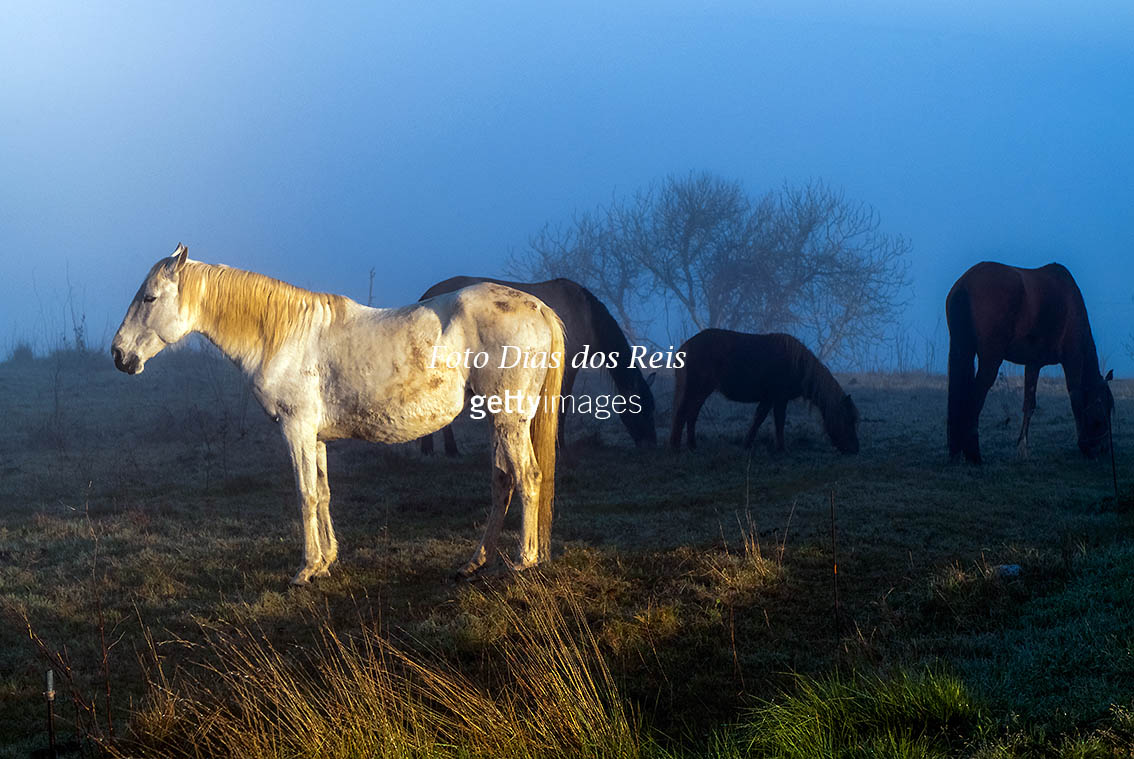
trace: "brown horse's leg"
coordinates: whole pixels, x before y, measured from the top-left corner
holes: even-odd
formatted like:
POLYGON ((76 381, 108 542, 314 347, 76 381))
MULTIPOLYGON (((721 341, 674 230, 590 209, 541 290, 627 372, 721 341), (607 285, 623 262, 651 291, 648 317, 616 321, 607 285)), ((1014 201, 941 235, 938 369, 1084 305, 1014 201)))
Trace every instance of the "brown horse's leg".
POLYGON ((686 422, 688 410, 688 403, 686 389, 687 370, 683 368, 677 370, 675 378, 675 386, 673 402, 673 418, 671 428, 670 445, 673 450, 679 450, 681 443, 681 434, 686 422))
POLYGON ((420 452, 424 455, 433 455, 434 451, 434 442, 432 433, 420 438, 420 452))
POLYGON ((687 426, 687 444, 690 449, 696 449, 695 430, 697 419, 703 405, 711 393, 698 394, 688 399, 688 409, 686 418, 687 426))
POLYGON ((670 446, 673 450, 679 450, 681 443, 681 434, 685 424, 685 413, 683 407, 676 407, 674 411, 671 427, 670 446))
POLYGON ((455 457, 459 455, 459 451, 456 444, 455 437, 452 427, 452 425, 447 425, 442 431, 444 443, 444 447, 446 455, 451 457, 455 457))
POLYGON ((784 433, 786 414, 787 401, 780 401, 774 404, 773 410, 775 426, 776 440, 776 448, 777 452, 781 452, 785 451, 784 433))
POLYGON ((758 405, 755 413, 753 422, 744 440, 744 448, 750 448, 753 444, 759 428, 771 410, 771 404, 766 401, 761 401, 758 405))
POLYGON ((1028 433, 1031 417, 1036 405, 1035 397, 1040 369, 1039 365, 1026 365, 1025 370, 1024 399, 1023 406, 1023 419, 1020 433, 1017 444, 1019 454, 1023 459, 1028 457, 1028 433))
MULTIPOLYGON (((577 376, 579 370, 571 367, 569 362, 564 369, 562 383, 559 393, 562 398, 571 395, 574 382, 577 376)), ((559 408, 559 417, 557 435, 558 445, 561 450, 565 450, 565 433, 566 403, 560 403, 559 408)), ((564 360, 567 360, 565 353, 564 360)))
POLYGON ((972 395, 966 417, 966 424, 963 434, 963 451, 966 459, 973 463, 978 464, 982 463, 979 445, 979 418, 988 393, 996 380, 1002 360, 988 360, 980 358, 978 370, 974 379, 972 395))
POLYGON ((950 458, 955 459, 960 456, 964 448, 969 429, 969 416, 974 390, 974 366, 975 352, 962 344, 961 338, 956 337, 951 340, 950 346, 948 372, 947 435, 950 458))
POLYGON ((947 300, 946 307, 947 322, 950 335, 948 358, 947 435, 950 458, 954 460, 962 454, 968 429, 968 416, 973 391, 974 371, 974 360, 976 356, 976 335, 966 291, 955 287, 947 300))

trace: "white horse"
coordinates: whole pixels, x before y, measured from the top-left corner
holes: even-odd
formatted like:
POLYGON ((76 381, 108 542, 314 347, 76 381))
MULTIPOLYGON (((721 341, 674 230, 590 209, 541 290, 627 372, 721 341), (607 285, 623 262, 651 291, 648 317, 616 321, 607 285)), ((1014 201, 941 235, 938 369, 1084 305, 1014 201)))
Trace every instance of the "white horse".
POLYGON ((173 255, 154 264, 131 303, 110 347, 117 368, 129 374, 141 373, 147 360, 193 331, 203 334, 245 372, 262 407, 281 426, 293 464, 304 533, 304 562, 291 582, 300 586, 328 573, 339 552, 330 516, 325 441, 350 437, 388 443, 410 441, 442 428, 459 414, 469 393, 499 398, 508 405, 492 416, 494 461, 491 510, 481 543, 460 573, 470 576, 494 556, 495 546, 513 491, 518 492, 522 507, 522 539, 516 567, 525 568, 549 558, 558 401, 563 372, 564 333, 559 317, 538 298, 501 285, 482 284, 397 309, 371 309, 342 296, 311 292, 259 274, 191 260, 180 243, 173 255), (521 353, 525 360, 514 368, 505 368, 521 353))

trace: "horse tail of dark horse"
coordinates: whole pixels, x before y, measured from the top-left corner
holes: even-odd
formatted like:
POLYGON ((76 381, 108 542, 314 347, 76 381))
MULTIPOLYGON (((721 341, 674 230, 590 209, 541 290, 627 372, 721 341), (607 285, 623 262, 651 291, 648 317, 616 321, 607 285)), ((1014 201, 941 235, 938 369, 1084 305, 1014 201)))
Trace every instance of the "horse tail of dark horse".
POLYGON ((558 316, 548 307, 541 310, 551 332, 551 355, 560 357, 557 366, 548 367, 540 393, 540 402, 536 413, 531 422, 530 435, 537 465, 541 474, 541 482, 538 500, 537 532, 539 561, 545 561, 551 559, 551 532, 555 486, 555 469, 559 416, 559 401, 565 365, 567 360, 563 325, 558 316))
POLYGON ((974 381, 974 369, 973 362, 976 350, 976 333, 972 315, 970 295, 965 287, 954 286, 946 300, 946 320, 950 338, 948 360, 948 388, 947 435, 950 454, 955 455, 962 451, 967 422, 967 411, 974 381))

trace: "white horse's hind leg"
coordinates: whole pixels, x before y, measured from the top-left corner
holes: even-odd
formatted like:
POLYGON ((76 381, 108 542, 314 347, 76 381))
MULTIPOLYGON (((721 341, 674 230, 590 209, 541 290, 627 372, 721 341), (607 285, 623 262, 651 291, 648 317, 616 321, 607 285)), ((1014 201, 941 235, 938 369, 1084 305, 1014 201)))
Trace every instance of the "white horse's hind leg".
POLYGON ((492 506, 481 542, 472 557, 458 573, 461 577, 468 577, 484 566, 495 550, 500 531, 510 503, 515 481, 512 475, 501 466, 500 457, 496 456, 497 462, 493 469, 492 480, 492 506))
POLYGON ((319 509, 317 453, 318 443, 314 431, 293 428, 284 429, 294 470, 297 495, 301 511, 301 519, 304 536, 304 563, 291 581, 294 585, 308 585, 311 577, 323 568, 324 562, 320 543, 318 513, 319 509))
POLYGON ((536 461, 530 438, 528 420, 499 416, 494 421, 494 468, 492 485, 493 507, 487 523, 481 544, 459 574, 467 577, 482 567, 494 551, 513 492, 519 491, 522 511, 522 538, 517 562, 511 565, 515 569, 524 569, 538 564, 538 500, 542 476, 536 461))
POLYGON ((522 511, 522 532, 520 549, 516 568, 523 569, 536 565, 539 561, 538 528, 539 497, 542 480, 542 474, 536 459, 530 436, 529 421, 512 418, 501 422, 497 429, 497 467, 501 466, 501 457, 505 460, 515 482, 515 488, 519 493, 522 511))
POLYGON ((330 565, 337 559, 338 547, 329 510, 330 492, 327 471, 327 463, 326 444, 318 440, 316 465, 317 471, 316 489, 318 498, 318 534, 320 547, 322 552, 323 566, 315 572, 315 576, 328 576, 330 565))

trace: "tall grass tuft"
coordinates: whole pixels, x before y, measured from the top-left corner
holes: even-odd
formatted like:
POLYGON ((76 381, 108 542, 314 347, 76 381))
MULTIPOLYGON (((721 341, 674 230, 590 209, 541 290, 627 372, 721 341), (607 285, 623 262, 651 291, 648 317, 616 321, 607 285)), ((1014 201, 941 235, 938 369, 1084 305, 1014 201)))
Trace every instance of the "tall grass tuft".
POLYGON ((928 670, 922 674, 899 673, 890 677, 835 675, 819 679, 797 677, 795 691, 758 708, 738 731, 747 750, 741 753, 779 759, 924 758, 954 756, 963 745, 972 741, 984 722, 981 710, 958 677, 928 670))
MULTIPOLYGON (((779 545, 767 556, 763 550, 757 525, 750 511, 746 511, 743 522, 737 514, 740 544, 739 551, 730 551, 722 533, 723 552, 704 554, 702 560, 713 591, 720 600, 732 604, 747 603, 759 592, 783 581, 786 576, 783 559, 786 546, 787 533, 786 529, 779 545)), ((788 525, 791 519, 789 514, 788 525)))
POLYGON ((286 651, 256 633, 210 634, 208 666, 174 686, 159 673, 151 679, 149 703, 134 716, 132 745, 118 748, 121 756, 156 752, 169 757, 240 757, 246 759, 289 757, 441 757, 506 756, 536 759, 543 757, 639 757, 638 735, 579 608, 570 596, 535 579, 521 578, 528 606, 523 617, 505 603, 500 604, 511 634, 499 643, 503 671, 500 686, 489 691, 442 662, 409 654, 372 629, 346 638, 324 623, 320 639, 305 651, 291 644, 286 651))

